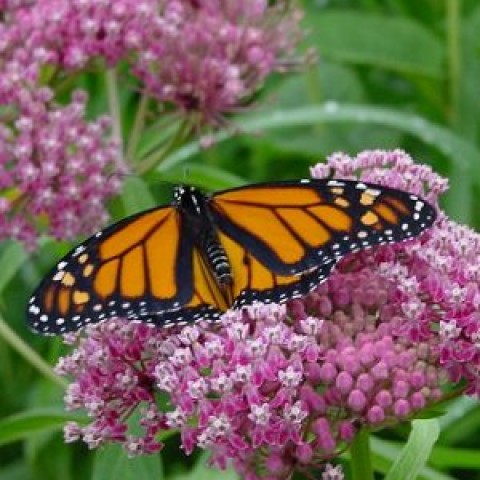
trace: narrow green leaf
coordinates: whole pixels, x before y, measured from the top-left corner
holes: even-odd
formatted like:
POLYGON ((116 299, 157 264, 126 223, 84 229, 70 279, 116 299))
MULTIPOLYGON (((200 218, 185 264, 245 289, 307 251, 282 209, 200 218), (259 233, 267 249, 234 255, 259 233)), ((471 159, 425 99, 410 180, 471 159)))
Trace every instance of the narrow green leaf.
MULTIPOLYGON (((370 125, 358 123, 333 124, 321 123, 316 125, 292 127, 288 131, 288 136, 283 130, 272 130, 264 132, 264 137, 282 151, 299 152, 316 156, 321 155, 326 155, 334 151, 358 151, 375 146, 375 148, 395 148, 399 145, 402 133, 389 127, 379 126, 373 129, 370 125)), ((271 111, 292 109, 320 103, 315 96, 332 101, 338 101, 343 103, 362 104, 367 100, 359 75, 355 73, 353 67, 332 64, 328 62, 322 62, 321 68, 313 69, 303 75, 287 77, 271 95, 271 111)))
MULTIPOLYGON (((443 126, 434 124, 423 118, 416 115, 391 109, 364 105, 350 105, 333 102, 327 102, 321 105, 303 107, 296 109, 278 111, 252 117, 244 117, 238 122, 242 132, 251 133, 269 129, 287 129, 294 126, 309 125, 319 122, 330 123, 338 123, 347 122, 369 124, 381 124, 390 126, 406 132, 432 146, 453 159, 456 167, 462 169, 471 169, 476 180, 480 185, 480 169, 471 168, 480 164, 480 151, 473 145, 443 126)), ((158 171, 165 171, 184 162, 201 150, 200 144, 193 142, 177 150, 165 159, 158 167, 158 171)), ((230 138, 234 134, 230 131, 222 131, 214 137, 216 142, 220 142, 230 138)))
POLYGON ((442 410, 437 407, 438 408, 434 408, 430 409, 426 408, 425 410, 420 412, 412 418, 416 420, 428 419, 432 419, 434 418, 439 419, 445 415, 446 415, 446 411, 442 410))
POLYGON ((439 420, 442 431, 440 437, 442 445, 454 445, 462 441, 461 440, 470 436, 475 437, 480 428, 480 410, 478 400, 468 397, 461 397, 448 405, 447 415, 439 420))
POLYGON ((85 417, 77 414, 68 413, 61 410, 46 409, 38 410, 31 410, 7 417, 0 420, 0 445, 3 445, 27 438, 36 433, 43 432, 48 432, 61 430, 67 421, 76 421, 80 423, 85 422, 85 417))
MULTIPOLYGON (((417 115, 386 108, 373 107, 365 105, 350 105, 333 102, 328 102, 321 105, 303 107, 296 109, 278 111, 256 116, 244 117, 239 122, 239 130, 245 133, 257 133, 262 130, 279 129, 285 129, 305 125, 314 125, 320 122, 328 124, 349 122, 353 123, 389 126, 409 134, 442 153, 452 161, 453 167, 465 173, 475 185, 480 186, 480 152, 477 147, 445 127, 432 123, 417 115)), ((200 151, 201 147, 197 142, 188 144, 182 148, 177 150, 165 159, 158 168, 159 172, 164 172, 185 162, 200 151)), ((215 142, 221 142, 231 137, 233 129, 227 132, 223 131, 215 135, 215 142)), ((456 220, 465 220, 460 218, 461 212, 455 211, 456 220)))
POLYGON ((372 460, 370 450, 370 433, 363 429, 358 432, 351 445, 350 450, 351 459, 352 477, 355 480, 373 480, 374 477, 372 465, 372 460))
POLYGON ((329 59, 360 64, 366 64, 388 69, 403 73, 426 76, 438 79, 443 78, 443 43, 421 24, 405 17, 391 17, 354 11, 337 11, 331 10, 312 14, 306 16, 305 22, 312 32, 309 39, 318 49, 322 56, 329 59))
MULTIPOLYGON (((375 471, 384 473, 388 472, 391 466, 399 456, 403 446, 401 443, 388 441, 372 436, 371 441, 372 460, 375 471)), ((428 466, 424 466, 418 475, 417 480, 455 480, 455 478, 440 472, 428 466)))
POLYGON ((103 447, 97 452, 93 469, 92 480, 104 480, 108 479, 123 480, 161 480, 164 478, 160 455, 145 455, 132 458, 128 457, 126 452, 118 445, 109 444, 103 447))
POLYGON ((161 148, 168 143, 169 139, 174 136, 179 127, 179 122, 171 118, 160 116, 159 120, 154 123, 144 130, 140 136, 137 150, 134 155, 134 159, 138 160, 151 153, 156 149, 161 148))
POLYGON ((457 131, 467 138, 473 139, 478 138, 478 113, 480 109, 480 98, 478 86, 478 80, 480 77, 480 37, 478 33, 480 30, 480 4, 467 15, 462 18, 460 28, 458 33, 461 41, 460 49, 461 49, 459 62, 461 71, 459 77, 458 93, 459 95, 458 111, 455 119, 457 131))
POLYGON ((412 421, 412 431, 406 444, 402 451, 385 477, 385 480, 415 480, 427 461, 434 445, 439 436, 440 430, 437 419, 429 420, 416 420, 412 421))
POLYGON ((461 397, 457 398, 450 402, 445 406, 445 414, 439 419, 439 423, 443 434, 445 429, 456 426, 458 421, 474 410, 478 410, 480 414, 478 401, 476 399, 466 396, 461 397))
POLYGON ((21 244, 12 241, 5 245, 0 256, 0 293, 4 289, 25 261, 27 260, 28 256, 21 244))
POLYGON ((454 468, 474 470, 478 472, 480 471, 480 458, 479 451, 475 449, 450 448, 448 447, 436 446, 433 450, 429 460, 432 465, 444 469, 454 468))

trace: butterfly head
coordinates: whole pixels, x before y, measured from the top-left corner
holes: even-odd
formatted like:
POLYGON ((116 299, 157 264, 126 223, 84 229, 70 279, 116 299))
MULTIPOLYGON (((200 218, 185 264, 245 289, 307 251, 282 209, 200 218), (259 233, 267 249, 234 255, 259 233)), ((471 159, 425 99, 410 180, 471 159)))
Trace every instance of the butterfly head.
POLYGON ((193 186, 182 184, 175 187, 173 195, 175 207, 187 213, 191 213, 195 215, 202 215, 205 213, 206 197, 200 190, 193 186))

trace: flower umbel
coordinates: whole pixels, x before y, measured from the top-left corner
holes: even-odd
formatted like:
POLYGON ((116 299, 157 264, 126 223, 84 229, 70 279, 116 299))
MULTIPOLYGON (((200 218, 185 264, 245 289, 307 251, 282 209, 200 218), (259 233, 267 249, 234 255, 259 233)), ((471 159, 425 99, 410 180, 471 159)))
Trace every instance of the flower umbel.
MULTIPOLYGON (((286 305, 257 305, 225 314, 218 329, 199 324, 176 331, 159 330, 117 319, 86 329, 73 354, 61 360, 57 371, 74 377, 66 398, 68 408, 85 408, 95 421, 87 427, 70 424, 65 432, 69 441, 81 437, 93 448, 108 440, 123 443, 130 454, 153 452, 161 448, 157 433, 170 429, 179 429, 186 454, 197 446, 212 451, 212 464, 224 469, 231 462, 244 479, 286 479, 294 471, 318 471, 352 441, 359 428, 380 428, 409 418, 445 397, 445 385, 457 383, 469 393, 479 395, 479 280, 480 236, 442 216, 435 226, 419 238, 404 243, 380 247, 345 257, 326 281, 306 297, 291 301, 286 305), (128 429, 126 416, 138 407, 144 434, 134 439, 128 429), (157 405, 159 395, 167 395, 170 407, 164 412, 157 405)), ((327 166, 335 167, 338 177, 345 178, 360 170, 362 179, 401 188, 423 196, 434 202, 447 185, 426 166, 415 165, 404 152, 364 152, 353 159, 339 154, 330 158, 327 166)), ((323 478, 343 478, 343 474, 332 466, 322 471, 323 478)), ((314 176, 325 176, 327 167, 320 165, 311 170, 314 176)))
POLYGON ((38 0, 31 7, 17 10, 4 29, 0 29, 0 48, 6 62, 18 64, 35 81, 41 73, 41 67, 47 64, 67 73, 79 70, 100 61, 112 68, 121 60, 128 62, 132 73, 141 83, 141 88, 161 102, 167 102, 185 113, 198 115, 202 121, 217 124, 224 113, 231 111, 245 102, 261 85, 266 76, 274 71, 285 71, 306 60, 295 58, 294 48, 302 37, 299 25, 300 13, 292 8, 288 0, 269 2, 263 0, 225 1, 212 0, 190 1, 168 0, 109 0, 100 2, 96 0, 38 0))
POLYGON ((274 71, 284 71, 293 65, 294 48, 302 36, 298 24, 301 17, 299 11, 293 11, 286 1, 268 2, 261 0, 227 1, 207 0, 185 2, 173 1, 160 2, 161 15, 156 22, 155 34, 144 40, 144 44, 134 68, 146 87, 157 99, 171 103, 187 113, 196 113, 206 122, 216 124, 222 121, 220 115, 236 108, 257 90, 267 75, 274 71))
POLYGON ((0 86, 0 102, 6 105, 12 117, 0 125, 0 191, 2 195, 0 202, 0 239, 11 238, 22 241, 29 248, 34 248, 38 236, 42 233, 49 233, 58 239, 72 239, 81 234, 88 234, 103 225, 108 217, 104 204, 105 200, 119 190, 121 170, 118 147, 115 142, 106 138, 110 121, 105 117, 89 124, 84 120, 86 95, 81 92, 74 93, 72 101, 68 106, 56 105, 52 100, 53 93, 46 88, 31 91, 6 73, 0 86))

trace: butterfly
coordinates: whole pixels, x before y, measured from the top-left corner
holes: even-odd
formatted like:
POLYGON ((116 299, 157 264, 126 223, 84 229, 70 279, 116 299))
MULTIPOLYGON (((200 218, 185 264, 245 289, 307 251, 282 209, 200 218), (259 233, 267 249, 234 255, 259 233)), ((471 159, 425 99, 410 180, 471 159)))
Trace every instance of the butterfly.
POLYGON ((375 245, 389 244, 414 237, 432 225, 436 216, 435 209, 418 196, 399 190, 352 180, 309 179, 246 185, 208 195, 193 186, 181 185, 174 187, 173 203, 145 211, 126 218, 97 233, 67 254, 41 283, 30 300, 27 315, 29 324, 34 331, 44 334, 57 334, 77 330, 85 325, 118 316, 159 326, 184 325, 201 319, 216 321, 228 308, 239 308, 257 301, 281 303, 310 292, 327 277, 339 259, 349 253, 375 245))

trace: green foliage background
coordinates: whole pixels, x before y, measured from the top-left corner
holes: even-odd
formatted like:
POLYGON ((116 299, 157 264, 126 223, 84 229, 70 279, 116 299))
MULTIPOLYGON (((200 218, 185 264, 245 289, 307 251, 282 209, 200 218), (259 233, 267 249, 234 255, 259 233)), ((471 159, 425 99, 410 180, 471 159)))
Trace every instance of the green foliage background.
MULTIPOLYGON (((218 133, 218 144, 203 152, 195 142, 170 152, 157 168, 139 178, 128 178, 122 193, 110 206, 114 220, 165 199, 161 182, 187 180, 211 191, 253 181, 308 176, 308 167, 338 149, 353 154, 365 148, 405 148, 417 161, 428 163, 451 180, 451 188, 443 206, 452 218, 478 228, 480 224, 480 211, 477 207, 480 184, 480 3, 475 0, 304 0, 305 24, 309 31, 304 47, 313 46, 319 51, 319 65, 303 73, 270 79, 258 95, 256 107, 233 119, 243 133, 234 136, 230 133, 218 133)), ((63 412, 64 385, 34 366, 40 364, 28 349, 20 355, 14 336, 0 327, 0 480, 125 480, 236 479, 234 472, 218 473, 205 468, 206 456, 183 457, 177 436, 167 439, 165 451, 159 456, 127 460, 117 447, 90 453, 83 445, 64 445, 61 433, 62 424, 70 418, 83 419, 82 415, 63 412)), ((403 456, 398 457, 409 436, 411 426, 403 425, 375 437, 372 442, 374 466, 379 478, 397 479, 416 478, 433 480, 480 479, 480 407, 473 399, 460 399, 445 407, 445 415, 438 417, 439 439, 432 450, 427 438, 434 439, 438 431, 428 423, 413 433, 403 456), (414 466, 415 458, 429 455, 428 463, 414 466)), ((25 304, 39 278, 71 246, 46 240, 34 255, 27 255, 20 246, 9 243, 0 246, 0 313, 16 333, 52 365, 65 350, 58 339, 39 338, 30 333, 24 323, 25 304)), ((90 90, 90 117, 109 111, 103 74, 83 74, 64 90, 65 100, 75 85, 90 90)), ((140 158, 153 150, 170 131, 161 119, 144 132, 134 156, 140 158)), ((121 88, 122 127, 125 133, 131 130, 139 93, 121 88)), ((348 472, 348 455, 342 458, 348 472)))

